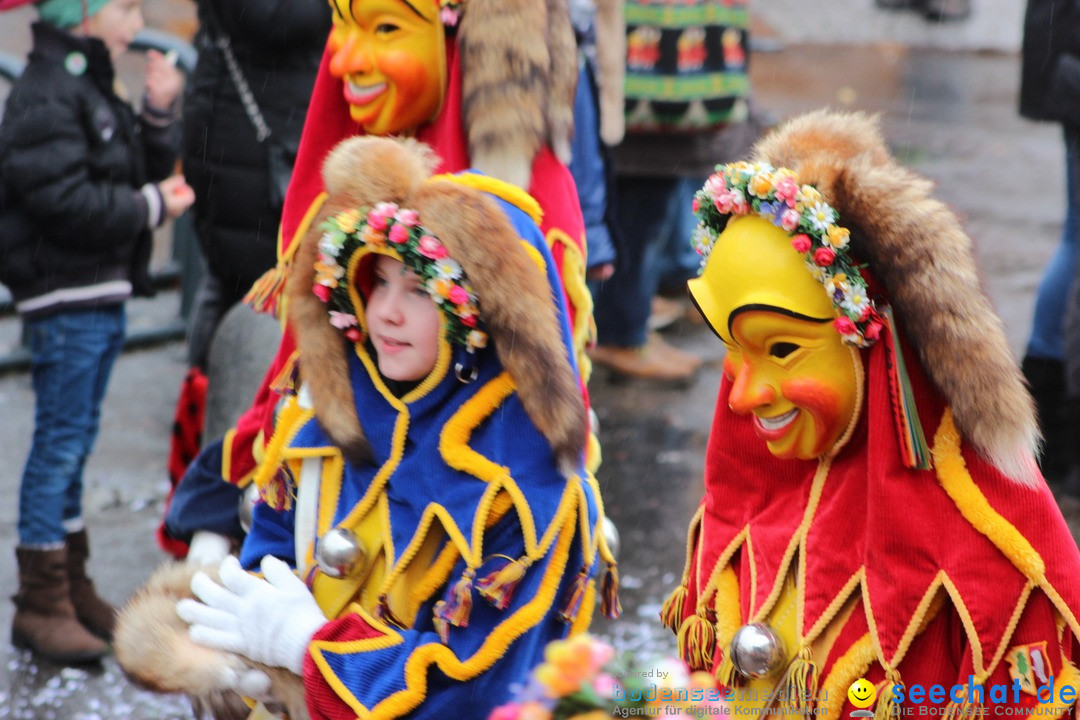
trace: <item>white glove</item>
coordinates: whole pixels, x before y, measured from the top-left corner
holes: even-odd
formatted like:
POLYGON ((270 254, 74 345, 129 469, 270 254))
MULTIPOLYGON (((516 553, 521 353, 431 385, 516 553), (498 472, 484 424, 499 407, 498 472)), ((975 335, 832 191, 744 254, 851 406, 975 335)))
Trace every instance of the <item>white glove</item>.
POLYGON ((187 564, 201 566, 218 566, 224 558, 230 554, 231 542, 226 536, 208 530, 200 530, 195 532, 189 544, 189 549, 186 559, 187 564))
POLYGON ((264 557, 260 566, 265 580, 244 571, 235 556, 228 556, 220 564, 219 573, 222 585, 218 585, 203 572, 195 573, 190 588, 203 603, 186 598, 177 603, 177 614, 191 625, 189 633, 194 642, 209 647, 240 654, 265 665, 285 668, 300 675, 311 637, 327 620, 305 585, 285 563, 271 556, 264 557))

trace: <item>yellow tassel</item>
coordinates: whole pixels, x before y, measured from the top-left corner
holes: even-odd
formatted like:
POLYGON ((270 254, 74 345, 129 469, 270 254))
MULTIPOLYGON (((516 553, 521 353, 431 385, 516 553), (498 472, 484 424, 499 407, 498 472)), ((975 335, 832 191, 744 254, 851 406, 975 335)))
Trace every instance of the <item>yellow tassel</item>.
POLYGON ((601 586, 601 610, 603 615, 610 620, 618 619, 621 615, 622 611, 619 595, 619 578, 617 565, 613 563, 608 565, 601 586))
POLYGON ((567 593, 567 599, 564 608, 558 612, 558 616, 561 621, 567 624, 573 624, 581 608, 582 603, 588 583, 588 572, 586 568, 582 568, 578 575, 572 583, 567 593))
POLYGON ((709 618, 709 611, 703 606, 698 609, 696 614, 689 617, 682 623, 677 636, 679 654, 692 671, 707 670, 711 669, 716 647, 716 636, 713 620, 709 618))
POLYGON ((283 290, 287 275, 287 264, 279 264, 264 273, 252 286, 242 300, 258 312, 277 316, 278 302, 283 290))
POLYGON ((875 708, 874 720, 893 720, 893 716, 896 710, 895 706, 893 688, 894 685, 902 685, 899 674, 894 670, 888 670, 886 674, 886 681, 884 686, 879 692, 877 702, 875 708))
POLYGON ((813 706, 817 695, 819 679, 819 669, 813 661, 811 648, 804 646, 792 662, 788 670, 785 703, 786 707, 803 714, 813 706))
POLYGON ((433 625, 443 644, 447 644, 449 639, 449 623, 446 619, 445 614, 445 601, 440 600, 435 603, 433 610, 433 625))
POLYGON ((476 585, 479 595, 488 601, 499 610, 504 610, 509 607, 514 593, 532 561, 526 557, 508 562, 499 569, 492 572, 478 581, 476 585))
POLYGON ((740 687, 742 680, 742 676, 738 673, 730 659, 729 652, 724 652, 720 663, 717 667, 715 677, 720 686, 730 688, 740 687))
POLYGON ((660 616, 661 622, 669 628, 675 633, 678 633, 683 619, 683 612, 685 600, 688 592, 685 585, 681 585, 672 591, 664 602, 661 609, 660 616))
POLYGON ((473 601, 472 594, 475 571, 471 568, 467 568, 459 581, 451 588, 449 600, 445 603, 442 615, 448 623, 456 627, 464 628, 468 626, 473 601))

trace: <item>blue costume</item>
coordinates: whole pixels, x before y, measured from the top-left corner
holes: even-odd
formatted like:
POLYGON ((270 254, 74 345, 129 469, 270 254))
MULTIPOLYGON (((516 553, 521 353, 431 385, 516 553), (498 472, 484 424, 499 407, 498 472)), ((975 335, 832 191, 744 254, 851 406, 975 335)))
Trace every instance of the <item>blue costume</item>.
POLYGON ((380 196, 359 159, 376 143, 394 153, 407 153, 410 145, 369 139, 337 150, 327 162, 349 168, 347 187, 336 186, 329 168, 325 209, 304 241, 289 288, 290 314, 297 319, 299 355, 292 394, 281 410, 255 480, 262 494, 240 556, 243 566, 254 569, 265 554, 293 564, 329 620, 312 638, 303 673, 311 717, 486 717, 540 661, 547 642, 587 628, 598 593, 610 614, 617 613, 617 572, 599 531, 603 510, 596 482, 584 469, 585 412, 557 267, 538 227, 539 206, 522 190, 477 173, 419 178, 380 196), (388 200, 423 225, 409 224, 410 238, 438 238, 462 274, 455 281, 470 292, 455 316, 448 310, 455 296, 431 295, 445 312, 434 370, 416 385, 402 387, 382 376, 364 325, 364 274, 379 253, 409 262, 404 245, 394 245, 394 227, 375 229, 373 203, 355 200, 388 200), (334 292, 349 293, 357 326, 343 332, 328 323, 326 300, 311 293, 333 261, 324 251, 348 226, 350 246, 337 257, 345 274, 334 292), (359 560, 340 578, 327 571, 322 542, 344 527, 355 537, 359 560), (338 402, 343 380, 351 391, 351 402, 338 402), (341 429, 345 424, 358 432, 359 440, 341 429))

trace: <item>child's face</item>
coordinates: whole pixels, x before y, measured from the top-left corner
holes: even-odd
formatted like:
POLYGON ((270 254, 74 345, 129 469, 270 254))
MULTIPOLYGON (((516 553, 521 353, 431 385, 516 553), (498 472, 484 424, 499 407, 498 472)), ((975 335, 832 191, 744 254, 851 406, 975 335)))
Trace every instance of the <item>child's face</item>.
POLYGON ((89 34, 102 40, 110 52, 111 58, 115 61, 128 50, 136 35, 144 26, 142 11, 142 0, 109 0, 99 11, 89 18, 87 25, 89 34))
POLYGON ((368 332, 376 353, 379 370, 383 376, 396 381, 415 381, 426 377, 434 367, 438 354, 438 340, 442 317, 419 276, 404 267, 404 263, 381 254, 374 261, 372 288, 366 301, 365 316, 368 332))

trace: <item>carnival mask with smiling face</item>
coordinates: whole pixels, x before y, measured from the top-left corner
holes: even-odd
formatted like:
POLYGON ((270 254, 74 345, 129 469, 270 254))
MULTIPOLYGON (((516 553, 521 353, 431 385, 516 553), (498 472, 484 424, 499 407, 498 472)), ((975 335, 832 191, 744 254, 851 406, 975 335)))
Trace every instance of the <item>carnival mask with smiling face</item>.
POLYGON ((851 423, 858 405, 857 351, 845 344, 833 324, 835 307, 820 284, 806 269, 802 255, 791 248, 791 235, 764 218, 752 216, 734 217, 715 242, 702 276, 689 282, 691 295, 728 350, 723 369, 732 382, 728 403, 735 414, 753 414, 754 429, 775 456, 782 458, 816 459, 833 449, 851 423))
POLYGON ((333 11, 333 27, 328 43, 331 54, 329 68, 331 75, 343 81, 345 101, 349 104, 351 117, 369 134, 378 135, 410 134, 421 125, 437 117, 443 101, 447 80, 444 32, 436 0, 351 0, 329 0, 333 11))

